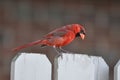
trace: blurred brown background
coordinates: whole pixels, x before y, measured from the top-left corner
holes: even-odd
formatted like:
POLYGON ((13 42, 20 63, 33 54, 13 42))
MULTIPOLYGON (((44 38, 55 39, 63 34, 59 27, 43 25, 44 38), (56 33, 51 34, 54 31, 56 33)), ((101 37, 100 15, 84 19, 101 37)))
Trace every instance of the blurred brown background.
MULTIPOLYGON (((64 49, 74 52, 78 53, 82 52, 86 54, 98 56, 102 56, 110 67, 110 79, 113 80, 113 68, 116 63, 120 58, 120 4, 119 0, 67 0, 35 0, 31 1, 25 0, 4 0, 0 0, 0 80, 10 80, 10 66, 12 58, 15 56, 17 52, 15 53, 11 52, 10 50, 14 47, 30 42, 40 39, 44 34, 46 34, 56 28, 60 27, 64 25, 75 23, 78 23, 82 25, 86 28, 87 35, 84 41, 80 40, 81 39, 76 39, 70 44, 64 47, 64 49)), ((51 61, 56 53, 54 49, 50 47, 42 48, 39 47, 41 46, 35 46, 33 47, 32 47, 21 50, 21 52, 28 52, 47 53, 47 56, 50 56, 51 61)))

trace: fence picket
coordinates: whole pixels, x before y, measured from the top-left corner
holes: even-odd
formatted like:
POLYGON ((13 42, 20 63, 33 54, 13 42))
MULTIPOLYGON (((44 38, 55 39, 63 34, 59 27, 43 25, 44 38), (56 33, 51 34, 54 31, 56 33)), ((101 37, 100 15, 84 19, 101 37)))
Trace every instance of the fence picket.
POLYGON ((26 53, 22 53, 18 55, 13 59, 11 66, 11 80, 51 80, 51 64, 46 56, 47 55, 39 54, 26 53))
POLYGON ((101 57, 90 56, 86 55, 74 54, 62 54, 62 57, 60 56, 56 58, 55 59, 55 80, 108 80, 109 74, 109 68, 107 64, 105 62, 101 57))
POLYGON ((120 80, 120 59, 114 68, 114 80, 120 80))

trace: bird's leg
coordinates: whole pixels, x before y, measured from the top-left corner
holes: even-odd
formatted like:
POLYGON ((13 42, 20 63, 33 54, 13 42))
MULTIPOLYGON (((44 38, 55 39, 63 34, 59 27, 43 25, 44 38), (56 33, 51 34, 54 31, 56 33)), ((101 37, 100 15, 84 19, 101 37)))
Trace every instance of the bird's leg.
POLYGON ((69 51, 65 50, 60 47, 59 49, 64 53, 71 53, 69 51))
POLYGON ((69 51, 65 50, 60 47, 54 47, 58 54, 67 53, 69 53, 69 51))
POLYGON ((54 47, 54 48, 58 54, 57 56, 59 57, 60 55, 62 59, 63 57, 62 53, 66 53, 66 51, 59 47, 54 47))

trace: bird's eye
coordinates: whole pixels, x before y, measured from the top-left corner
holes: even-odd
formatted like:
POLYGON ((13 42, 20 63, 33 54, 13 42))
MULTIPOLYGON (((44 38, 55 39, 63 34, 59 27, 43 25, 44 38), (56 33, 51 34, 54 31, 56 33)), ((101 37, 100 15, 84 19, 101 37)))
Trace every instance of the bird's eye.
POLYGON ((83 30, 80 30, 80 33, 83 33, 83 30))
POLYGON ((79 37, 80 35, 80 33, 78 33, 77 32, 76 37, 79 37))
POLYGON ((85 32, 82 30, 80 30, 80 34, 81 33, 85 35, 85 32))

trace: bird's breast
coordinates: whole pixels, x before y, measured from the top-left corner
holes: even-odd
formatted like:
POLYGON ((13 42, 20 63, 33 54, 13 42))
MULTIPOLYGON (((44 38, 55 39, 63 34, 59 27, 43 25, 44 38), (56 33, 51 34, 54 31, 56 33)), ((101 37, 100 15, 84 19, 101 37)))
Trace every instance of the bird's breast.
POLYGON ((70 42, 74 40, 75 36, 76 35, 72 32, 68 32, 65 36, 64 34, 64 38, 63 36, 64 41, 62 46, 69 44, 70 42))

